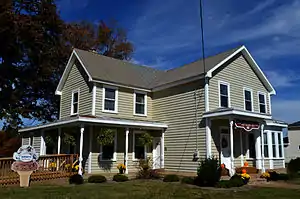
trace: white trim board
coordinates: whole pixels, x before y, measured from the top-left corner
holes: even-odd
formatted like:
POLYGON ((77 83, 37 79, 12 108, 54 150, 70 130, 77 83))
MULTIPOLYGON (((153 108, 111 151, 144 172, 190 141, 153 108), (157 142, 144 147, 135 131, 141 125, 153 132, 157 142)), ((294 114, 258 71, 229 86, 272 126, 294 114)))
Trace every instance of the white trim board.
POLYGON ((236 110, 228 110, 220 112, 204 113, 203 118, 214 117, 230 115, 237 115, 253 117, 255 118, 270 119, 273 117, 268 115, 263 115, 252 112, 247 112, 236 110))
POLYGON ((236 55, 241 52, 247 60, 252 68, 257 74, 260 79, 265 85, 270 93, 271 94, 276 95, 276 92, 274 88, 264 74, 251 55, 245 46, 242 46, 233 53, 215 66, 207 72, 206 76, 211 78, 212 77, 212 73, 228 61, 236 55))
POLYGON ((129 126, 136 127, 155 128, 161 129, 163 128, 167 128, 169 127, 165 124, 161 123, 155 123, 139 122, 122 120, 118 121, 115 120, 95 118, 90 118, 80 117, 72 120, 62 121, 54 123, 51 123, 39 126, 30 127, 22 129, 19 129, 18 132, 24 132, 31 131, 39 129, 48 128, 56 126, 69 124, 79 122, 85 122, 98 123, 110 125, 114 125, 129 126))

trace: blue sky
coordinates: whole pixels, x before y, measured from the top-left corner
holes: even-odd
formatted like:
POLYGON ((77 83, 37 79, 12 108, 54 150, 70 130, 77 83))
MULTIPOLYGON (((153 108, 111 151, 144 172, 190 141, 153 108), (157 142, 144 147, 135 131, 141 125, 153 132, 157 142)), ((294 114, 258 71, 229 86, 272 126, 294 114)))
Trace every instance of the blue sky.
MULTIPOLYGON (((250 1, 228 0, 203 0, 204 10, 205 51, 207 56, 244 44, 265 73, 277 91, 277 95, 272 98, 273 117, 290 122, 300 120, 300 70, 298 66, 300 62, 300 0, 254 0, 250 1)), ((132 62, 162 69, 174 68, 193 61, 201 57, 201 42, 199 12, 199 0, 126 0, 59 0, 58 5, 62 18, 67 21, 75 21, 86 20, 96 23, 100 20, 116 19, 120 25, 128 30, 128 37, 135 47, 135 51, 132 62)))

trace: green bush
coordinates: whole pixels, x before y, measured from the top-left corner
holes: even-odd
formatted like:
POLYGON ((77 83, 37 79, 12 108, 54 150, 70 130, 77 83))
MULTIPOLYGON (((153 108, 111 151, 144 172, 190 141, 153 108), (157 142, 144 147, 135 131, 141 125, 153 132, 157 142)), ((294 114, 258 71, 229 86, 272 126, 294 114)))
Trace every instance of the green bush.
POLYGON ((179 181, 179 177, 178 176, 174 174, 169 174, 171 175, 166 175, 163 180, 165 182, 178 182, 179 181))
POLYGON ((69 184, 76 184, 77 185, 85 183, 84 182, 83 177, 82 176, 78 174, 76 174, 72 175, 69 179, 69 184))
POLYGON ((181 183, 188 184, 194 184, 194 182, 195 178, 193 177, 184 177, 181 179, 181 183))
POLYGON ((201 160, 199 166, 197 170, 197 176, 195 180, 195 184, 199 186, 210 186, 212 187, 216 185, 216 183, 220 181, 221 173, 221 168, 219 167, 218 160, 217 158, 208 158, 201 160))
POLYGON ((290 178, 294 178, 299 177, 300 165, 300 159, 299 157, 295 159, 293 159, 288 163, 287 168, 287 172, 290 178))
POLYGON ((269 176, 268 181, 276 181, 280 180, 287 181, 289 179, 290 175, 288 174, 284 174, 278 173, 275 171, 271 171, 267 173, 271 174, 270 175, 270 178, 269 176))
POLYGON ((225 180, 219 181, 216 185, 217 188, 224 188, 239 187, 243 186, 244 184, 243 180, 240 178, 233 178, 235 179, 225 180))
POLYGON ((88 180, 89 183, 103 183, 107 181, 106 177, 101 175, 93 175, 89 177, 88 180))
POLYGON ((242 178, 240 175, 236 174, 234 175, 230 178, 230 180, 233 188, 234 187, 239 187, 244 185, 247 184, 249 179, 247 180, 242 178))
POLYGON ((113 176, 113 181, 120 182, 124 182, 129 180, 127 176, 125 175, 119 174, 117 174, 113 176))

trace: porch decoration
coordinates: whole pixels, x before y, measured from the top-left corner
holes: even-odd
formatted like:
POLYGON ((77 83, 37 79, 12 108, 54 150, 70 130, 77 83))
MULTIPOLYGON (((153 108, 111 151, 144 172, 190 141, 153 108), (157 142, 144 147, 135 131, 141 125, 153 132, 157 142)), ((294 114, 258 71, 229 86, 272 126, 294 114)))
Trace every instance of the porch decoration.
POLYGON ((33 172, 37 170, 39 165, 37 164, 38 157, 35 150, 32 146, 28 145, 22 145, 18 150, 18 151, 13 154, 13 159, 16 161, 11 165, 11 169, 19 174, 20 187, 28 187, 29 185, 30 177, 33 172))
POLYGON ((126 166, 124 164, 120 163, 117 167, 118 171, 119 169, 119 174, 123 174, 126 169, 126 166))
POLYGON ((247 161, 244 162, 244 167, 248 167, 249 165, 247 161))
POLYGON ((62 139, 65 144, 70 144, 68 145, 75 146, 76 145, 76 141, 74 136, 68 133, 64 133, 63 135, 63 139, 62 139))
POLYGON ((100 134, 99 132, 96 138, 98 143, 103 146, 112 144, 114 142, 115 132, 113 129, 107 128, 101 128, 100 134))
POLYGON ((138 140, 138 144, 141 146, 151 146, 151 145, 153 142, 153 135, 152 137, 149 133, 145 132, 147 133, 144 133, 140 136, 138 140))
POLYGON ((255 129, 259 129, 260 126, 259 123, 246 121, 241 121, 237 120, 236 122, 235 120, 235 127, 238 128, 244 129, 244 130, 249 132, 255 129))
POLYGON ((56 145, 55 144, 57 143, 57 140, 55 139, 56 138, 51 135, 53 134, 45 136, 45 140, 46 146, 50 147, 49 146, 51 147, 56 145))

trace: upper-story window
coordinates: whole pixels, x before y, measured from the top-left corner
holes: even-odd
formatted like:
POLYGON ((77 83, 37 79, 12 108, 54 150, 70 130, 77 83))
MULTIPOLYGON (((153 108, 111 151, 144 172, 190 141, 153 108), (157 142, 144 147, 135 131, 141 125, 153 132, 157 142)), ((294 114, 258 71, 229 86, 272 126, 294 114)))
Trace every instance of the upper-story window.
POLYGON ((220 107, 230 107, 230 96, 229 92, 230 92, 229 84, 224 82, 220 82, 219 85, 219 95, 220 99, 219 104, 220 107))
POLYGON ((103 87, 103 105, 102 109, 104 112, 108 112, 117 113, 118 105, 118 92, 117 88, 113 87, 105 87, 107 86, 103 87))
POLYGON ((250 111, 254 110, 253 109, 252 104, 252 91, 248 89, 244 89, 244 106, 245 110, 250 111))
POLYGON ((147 114, 147 97, 146 93, 135 92, 134 95, 134 114, 137 115, 146 116, 147 114))
POLYGON ((260 113, 266 113, 266 95, 262 93, 259 93, 258 95, 259 105, 259 109, 260 113))
POLYGON ((72 98, 71 111, 71 115, 73 115, 78 114, 79 110, 79 90, 75 90, 73 91, 72 92, 72 98))

